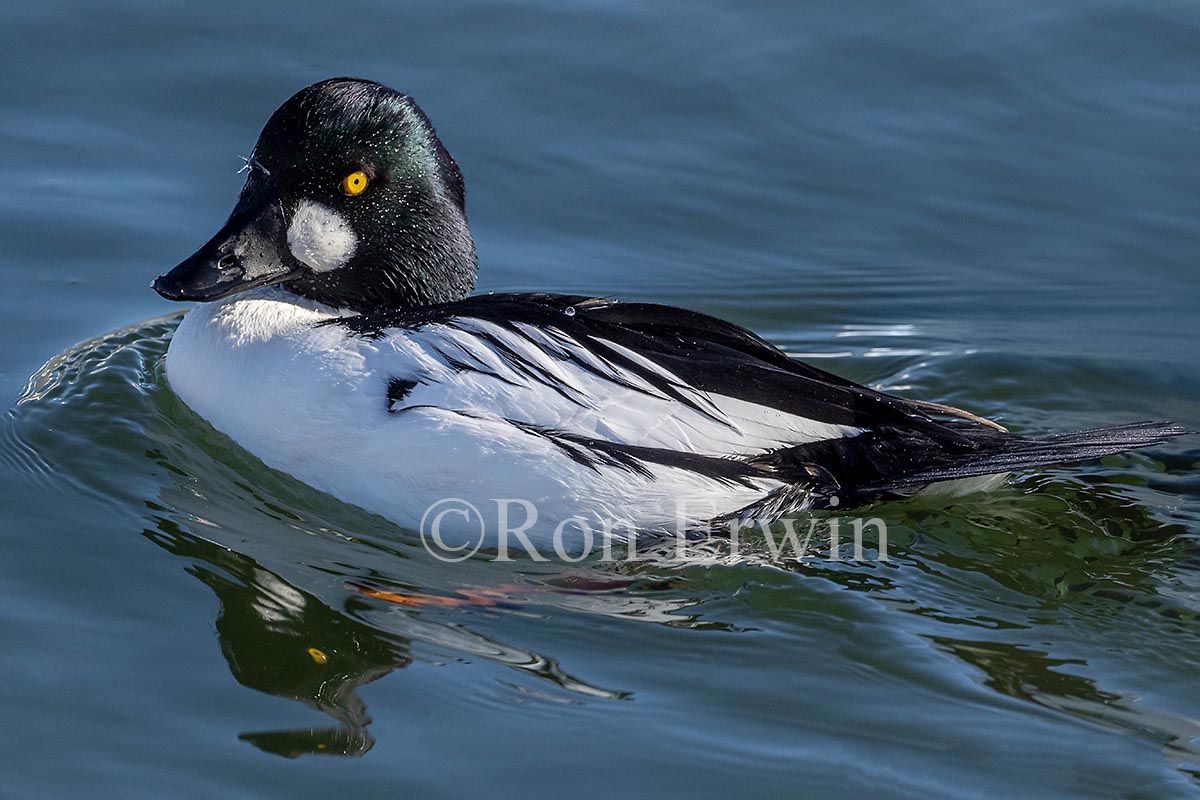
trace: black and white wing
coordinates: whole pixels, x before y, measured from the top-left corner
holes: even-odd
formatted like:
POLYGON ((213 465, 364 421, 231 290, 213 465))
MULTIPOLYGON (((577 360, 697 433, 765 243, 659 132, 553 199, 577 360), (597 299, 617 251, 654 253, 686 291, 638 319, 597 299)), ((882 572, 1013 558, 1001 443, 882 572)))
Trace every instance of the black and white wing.
POLYGON ((509 294, 474 297, 460 302, 336 320, 359 334, 376 337, 396 349, 398 382, 393 388, 392 411, 415 405, 430 405, 501 416, 550 430, 595 437, 620 444, 662 447, 684 452, 721 456, 749 456, 796 444, 855 436, 884 422, 904 420, 915 412, 915 406, 797 362, 747 330, 698 313, 665 306, 543 294, 509 294))
POLYGON ((452 303, 331 320, 392 350, 386 404, 392 414, 433 406, 471 417, 505 420, 518 435, 548 438, 577 460, 633 470, 663 463, 731 481, 765 479, 801 488, 807 504, 835 494, 851 500, 882 493, 910 491, 930 483, 1094 457, 1159 442, 1180 430, 1155 422, 1034 440, 1009 435, 993 424, 957 409, 887 395, 799 362, 745 329, 699 313, 660 305, 547 294, 494 294, 452 303))

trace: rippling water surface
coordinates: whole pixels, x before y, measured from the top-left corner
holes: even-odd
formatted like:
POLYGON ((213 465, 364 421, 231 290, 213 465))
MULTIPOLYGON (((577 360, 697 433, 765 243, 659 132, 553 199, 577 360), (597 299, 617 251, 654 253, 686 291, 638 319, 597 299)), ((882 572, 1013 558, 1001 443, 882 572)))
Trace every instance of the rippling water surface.
POLYGON ((146 286, 216 230, 240 185, 235 170, 271 110, 295 89, 331 74, 362 74, 414 93, 463 167, 482 265, 480 290, 552 288, 683 304, 745 324, 826 368, 903 394, 962 405, 1028 434, 1155 417, 1200 428, 1197 303, 1200 298, 1200 11, 1193 3, 633 4, 356 3, 247 9, 224 0, 193 6, 132 0, 107 5, 9 3, 0 30, 9 79, 0 88, 0 308, 6 328, 0 371, 7 411, 0 438, 0 627, 6 796, 543 796, 700 795, 937 797, 1180 796, 1200 794, 1200 452, 1196 438, 1082 467, 1023 475, 988 496, 879 504, 868 511, 888 523, 890 562, 577 564, 434 560, 414 535, 269 470, 190 412, 166 387, 161 361, 179 314, 146 286))

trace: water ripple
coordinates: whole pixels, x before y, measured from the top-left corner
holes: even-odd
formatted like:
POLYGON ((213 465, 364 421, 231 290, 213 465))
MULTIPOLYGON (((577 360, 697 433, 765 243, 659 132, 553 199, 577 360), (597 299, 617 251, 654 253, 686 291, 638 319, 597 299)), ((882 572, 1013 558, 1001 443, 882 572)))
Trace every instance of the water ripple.
MULTIPOLYGON (((464 562, 453 570, 424 553, 417 536, 269 469, 190 412, 167 388, 160 364, 178 315, 122 329, 72 348, 39 368, 3 424, 4 464, 40 485, 63 481, 131 517, 146 539, 179 556, 221 602, 216 630, 233 678, 257 690, 306 702, 334 719, 334 728, 245 732, 241 738, 269 752, 365 754, 375 743, 357 687, 417 664, 463 666, 481 661, 516 676, 476 691, 475 702, 489 702, 493 690, 519 704, 639 701, 648 678, 611 675, 564 640, 554 656, 520 642, 550 622, 583 637, 598 624, 630 641, 653 641, 632 631, 650 627, 776 643, 808 639, 811 626, 853 624, 953 656, 958 662, 912 679, 940 686, 950 673, 984 677, 971 702, 985 708, 1000 694, 1064 715, 1079 724, 1102 720, 1195 755, 1188 738, 1196 725, 1189 715, 1131 705, 1126 693, 1103 687, 1106 681, 1136 674, 1136 653, 1152 647, 1185 655, 1195 635, 1178 638, 1199 613, 1195 537, 1200 510, 1190 490, 1196 454, 1166 452, 1136 455, 1081 469, 1044 472, 987 495, 942 504, 918 499, 864 510, 888 524, 890 562, 772 562, 760 536, 739 559, 694 552, 687 559, 664 555, 625 565, 464 562), (1092 644, 1117 637, 1132 655, 1124 657, 1092 644), (1061 665, 1095 674, 1074 683, 1060 681, 1061 665)), ((958 357, 932 348, 890 349, 889 340, 922 340, 920 326, 845 328, 823 341, 861 340, 864 349, 846 363, 861 369, 872 352, 895 359, 896 369, 883 383, 913 383, 929 397, 958 357)), ((809 693, 829 690, 814 673, 809 693)), ((1012 410, 992 395, 992 410, 1012 410)), ((898 661, 882 669, 904 672, 898 661)))

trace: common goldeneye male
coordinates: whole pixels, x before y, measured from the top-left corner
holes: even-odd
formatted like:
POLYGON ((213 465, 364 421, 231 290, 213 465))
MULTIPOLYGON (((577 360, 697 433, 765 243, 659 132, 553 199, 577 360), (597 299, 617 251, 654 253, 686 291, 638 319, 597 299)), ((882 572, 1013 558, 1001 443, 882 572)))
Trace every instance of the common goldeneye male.
POLYGON ((372 81, 335 77, 299 91, 270 116, 246 165, 247 179, 228 222, 208 243, 153 284, 167 300, 202 302, 185 316, 174 335, 165 361, 169 384, 188 406, 267 464, 324 491, 410 528, 446 497, 487 506, 498 499, 522 499, 537 509, 539 531, 568 523, 602 529, 668 530, 715 520, 767 520, 796 512, 921 491, 934 484, 994 483, 996 475, 1053 463, 1076 462, 1161 442, 1182 430, 1164 423, 1138 423, 1032 439, 1009 434, 993 423, 951 407, 887 395, 799 362, 743 328, 699 313, 661 305, 541 293, 467 296, 475 284, 478 260, 464 211, 464 178, 423 112, 409 96, 372 81))

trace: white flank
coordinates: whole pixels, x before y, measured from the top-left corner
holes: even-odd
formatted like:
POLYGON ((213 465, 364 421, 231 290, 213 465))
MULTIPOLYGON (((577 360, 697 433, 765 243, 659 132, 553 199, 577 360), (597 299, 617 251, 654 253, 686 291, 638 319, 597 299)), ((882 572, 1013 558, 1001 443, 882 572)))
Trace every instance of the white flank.
MULTIPOLYGON (((789 444, 860 433, 856 428, 824 424, 745 401, 700 392, 663 370, 660 375, 696 407, 671 398, 638 376, 624 371, 557 328, 517 332, 489 322, 460 318, 412 329, 394 329, 381 338, 353 336, 339 325, 314 325, 338 312, 277 289, 261 289, 192 309, 174 334, 165 363, 172 389, 196 412, 270 466, 289 473, 309 485, 414 529, 428 508, 447 497, 460 497, 487 508, 498 498, 526 499, 537 507, 539 522, 530 537, 548 536, 559 523, 576 517, 593 526, 666 531, 738 510, 780 487, 780 482, 764 478, 745 483, 722 481, 681 468, 644 462, 645 472, 603 462, 582 464, 549 438, 510 422, 620 443, 723 456, 752 454, 789 444), (387 385, 392 378, 416 383, 407 395, 389 407, 387 385)), ((641 357, 637 363, 649 371, 656 365, 641 357)))

